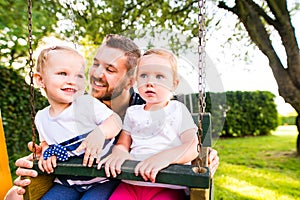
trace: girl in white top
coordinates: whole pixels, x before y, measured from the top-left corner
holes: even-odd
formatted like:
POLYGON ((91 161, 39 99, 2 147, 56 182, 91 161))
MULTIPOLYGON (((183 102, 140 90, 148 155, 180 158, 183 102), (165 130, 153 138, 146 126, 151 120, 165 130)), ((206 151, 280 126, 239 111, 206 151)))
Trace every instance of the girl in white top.
POLYGON ((132 159, 141 161, 135 168, 136 175, 140 174, 146 182, 142 182, 125 180, 119 185, 110 198, 111 200, 124 199, 141 199, 145 200, 162 199, 184 199, 184 187, 165 184, 161 184, 155 183, 155 177, 160 170, 172 164, 184 164, 189 163, 198 156, 197 148, 198 140, 196 133, 198 129, 185 105, 175 100, 170 100, 173 92, 176 88, 178 84, 177 71, 177 59, 171 52, 161 49, 151 49, 142 56, 138 64, 137 73, 137 83, 139 94, 147 103, 143 105, 132 106, 128 108, 125 117, 123 127, 120 137, 111 154, 99 163, 98 167, 105 163, 105 170, 108 177, 111 175, 114 177, 121 172, 121 166, 126 159, 132 159))
MULTIPOLYGON (((42 110, 38 111, 35 119, 35 123, 38 131, 42 149, 42 155, 39 159, 39 167, 43 172, 52 173, 57 164, 57 160, 62 161, 68 160, 71 156, 80 156, 84 157, 84 163, 88 163, 88 166, 92 166, 95 158, 98 164, 101 157, 107 154, 113 143, 113 138, 118 134, 121 129, 121 118, 111 110, 104 104, 89 95, 84 95, 85 89, 85 63, 84 59, 78 52, 71 48, 62 46, 56 46, 42 50, 37 60, 37 71, 34 75, 35 80, 39 87, 43 89, 50 105, 42 110)), ((107 182, 108 178, 97 178, 75 177, 63 176, 56 179, 55 184, 42 199, 59 199, 63 193, 63 199, 79 199, 84 198, 97 199, 98 193, 85 193, 99 184, 107 182)))

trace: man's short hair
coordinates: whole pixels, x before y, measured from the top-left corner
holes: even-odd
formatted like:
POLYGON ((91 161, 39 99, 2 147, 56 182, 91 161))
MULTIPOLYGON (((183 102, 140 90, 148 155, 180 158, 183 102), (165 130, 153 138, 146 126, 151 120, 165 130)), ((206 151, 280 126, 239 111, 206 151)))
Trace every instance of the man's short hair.
POLYGON ((141 54, 141 52, 138 46, 130 39, 124 36, 115 34, 108 34, 104 39, 102 45, 106 45, 107 47, 119 49, 123 51, 125 56, 128 58, 127 61, 126 65, 127 69, 127 75, 133 75, 134 72, 137 65, 138 58, 140 58, 141 54))

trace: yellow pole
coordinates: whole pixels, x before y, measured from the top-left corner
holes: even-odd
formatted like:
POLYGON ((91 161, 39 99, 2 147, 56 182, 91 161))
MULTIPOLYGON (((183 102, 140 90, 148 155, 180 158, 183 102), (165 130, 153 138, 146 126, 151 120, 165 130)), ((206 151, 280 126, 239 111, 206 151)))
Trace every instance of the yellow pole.
POLYGON ((6 145, 5 138, 4 130, 3 127, 1 113, 1 109, 0 112, 0 159, 1 157, 0 166, 0 186, 1 184, 0 191, 0 199, 4 199, 5 195, 7 192, 12 186, 12 180, 10 172, 9 163, 6 145))

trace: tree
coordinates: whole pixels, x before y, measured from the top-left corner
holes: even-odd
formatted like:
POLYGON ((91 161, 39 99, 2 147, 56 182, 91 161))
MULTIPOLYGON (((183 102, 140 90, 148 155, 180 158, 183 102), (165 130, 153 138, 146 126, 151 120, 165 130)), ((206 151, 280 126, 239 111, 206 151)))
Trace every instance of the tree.
MULTIPOLYGON (((35 49, 45 36, 53 35, 64 40, 73 40, 83 45, 99 45, 106 34, 110 33, 127 34, 131 33, 130 37, 136 37, 135 30, 170 29, 175 28, 181 31, 189 31, 189 36, 197 35, 197 18, 192 16, 196 16, 197 11, 196 0, 190 0, 183 1, 173 0, 159 0, 153 1, 131 0, 53 0, 42 0, 38 1, 32 1, 32 11, 33 15, 32 19, 33 39, 34 40, 33 47, 35 49)), ((28 24, 27 1, 21 0, 0 0, 0 47, 1 51, 0 60, 9 66, 18 61, 23 68, 25 65, 23 61, 27 54, 28 44, 27 45, 28 29, 28 24)))
MULTIPOLYGON (((26 57, 28 49, 27 39, 28 37, 28 24, 27 1, 15 0, 0 0, 0 47, 1 51, 0 58, 1 62, 6 66, 10 67, 18 62, 18 67, 24 67, 26 63, 26 57)), ((49 1, 45 4, 46 0, 42 0, 40 1, 33 1, 32 6, 33 13, 32 20, 33 38, 34 40, 33 45, 33 49, 35 49, 39 42, 43 37, 48 35, 53 32, 53 24, 55 24, 57 20, 55 16, 56 11, 56 7, 50 5, 57 5, 53 2, 49 1)))
MULTIPOLYGON (((290 12, 288 8, 286 0, 269 0, 261 1, 261 6, 251 0, 235 0, 235 5, 231 7, 227 6, 226 1, 220 1, 218 7, 234 13, 238 18, 245 28, 249 36, 259 49, 268 59, 270 68, 271 68, 279 89, 279 94, 283 97, 286 102, 290 103, 297 113, 296 123, 299 133, 300 131, 300 81, 299 77, 300 73, 300 61, 299 48, 296 37, 295 30, 291 22, 290 12), (277 32, 280 37, 281 41, 286 53, 287 65, 284 65, 275 49, 270 37, 270 30, 277 32)), ((300 156, 300 136, 298 133, 297 144, 297 151, 300 156)), ((295 4, 296 8, 298 8, 300 4, 295 4)))
MULTIPOLYGON (((197 12, 197 0, 187 0, 183 1, 173 0, 153 0, 149 1, 137 0, 104 0, 98 1, 92 0, 80 1, 81 3, 74 1, 70 5, 66 5, 73 9, 73 19, 77 36, 79 36, 78 41, 82 44, 91 44, 99 45, 106 34, 113 33, 122 34, 132 38, 141 37, 146 33, 142 30, 146 31, 153 30, 152 34, 158 30, 172 30, 175 28, 181 31, 189 31, 189 36, 193 36, 197 35, 197 12), (137 35, 137 30, 141 30, 141 35, 137 35)), ((62 18, 68 19, 71 15, 64 15, 62 18)), ((63 32, 66 30, 60 30, 63 32)))

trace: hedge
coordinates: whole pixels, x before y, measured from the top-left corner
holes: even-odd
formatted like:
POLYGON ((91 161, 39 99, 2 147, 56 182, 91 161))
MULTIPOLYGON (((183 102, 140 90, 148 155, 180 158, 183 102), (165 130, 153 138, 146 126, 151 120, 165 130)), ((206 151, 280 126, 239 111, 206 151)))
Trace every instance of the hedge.
MULTIPOLYGON (((278 126, 278 114, 275 102, 274 101, 275 95, 268 91, 256 91, 252 92, 244 91, 227 91, 229 92, 217 93, 208 92, 206 95, 206 106, 205 111, 211 113, 212 119, 212 133, 214 137, 225 137, 248 136, 264 135, 268 134, 278 126)), ((190 96, 193 106, 190 110, 194 116, 198 114, 198 94, 194 94, 190 96)))
MULTIPOLYGON (((218 133, 220 136, 227 137, 244 136, 267 135, 278 126, 278 114, 274 100, 276 95, 268 91, 256 91, 252 92, 244 91, 229 91, 225 92, 226 98, 226 103, 222 102, 222 104, 214 105, 213 108, 220 110, 211 113, 219 113, 219 115, 213 115, 213 120, 212 124, 216 123, 218 125, 224 123, 222 130, 218 133)), ((219 98, 223 99, 224 93, 211 93, 208 97, 215 99, 219 98)))
MULTIPOLYGON (((27 143, 31 141, 32 135, 30 111, 30 92, 29 85, 25 81, 24 76, 21 76, 22 70, 17 70, 10 68, 0 66, 0 74, 1 78, 0 85, 0 106, 2 117, 4 130, 5 134, 10 166, 13 175, 16 168, 14 164, 16 159, 29 154, 27 147, 27 143)), ((36 110, 37 110, 49 104, 46 99, 41 95, 39 91, 35 91, 35 106, 36 110)))

